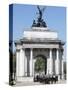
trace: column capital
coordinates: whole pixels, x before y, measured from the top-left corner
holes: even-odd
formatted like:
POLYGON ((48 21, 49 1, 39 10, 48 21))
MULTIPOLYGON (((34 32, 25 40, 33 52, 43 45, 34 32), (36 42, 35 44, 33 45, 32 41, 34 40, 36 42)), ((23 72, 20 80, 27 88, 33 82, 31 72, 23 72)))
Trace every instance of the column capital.
POLYGON ((19 52, 20 50, 21 49, 16 49, 16 52, 19 52))
POLYGON ((22 48, 21 47, 20 52, 24 52, 26 50, 22 48))
POLYGON ((20 48, 23 50, 25 50, 25 48, 20 48))
POLYGON ((33 50, 33 48, 30 48, 30 50, 33 50))
POLYGON ((53 50, 53 48, 49 48, 49 50, 53 50))

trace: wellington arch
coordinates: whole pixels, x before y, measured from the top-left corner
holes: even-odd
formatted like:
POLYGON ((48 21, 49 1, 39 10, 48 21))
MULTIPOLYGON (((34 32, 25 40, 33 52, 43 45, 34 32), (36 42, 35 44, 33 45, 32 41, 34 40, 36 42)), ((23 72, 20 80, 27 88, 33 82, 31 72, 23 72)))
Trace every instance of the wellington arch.
POLYGON ((59 39, 58 34, 58 33, 53 30, 49 29, 46 24, 44 20, 42 19, 41 14, 42 13, 39 7, 38 6, 39 11, 39 15, 40 15, 37 20, 37 23, 34 19, 32 26, 33 27, 31 27, 25 31, 23 33, 23 38, 19 39, 21 40, 17 40, 15 41, 16 51, 16 79, 17 81, 21 81, 25 80, 24 81, 28 80, 33 81, 33 80, 35 73, 35 66, 36 58, 38 57, 42 57, 43 59, 43 56, 46 62, 45 67, 45 75, 56 75, 58 76, 58 80, 62 79, 64 78, 64 74, 63 69, 64 69, 63 64, 64 60, 63 55, 64 57, 64 50, 63 45, 64 47, 64 42, 59 39))

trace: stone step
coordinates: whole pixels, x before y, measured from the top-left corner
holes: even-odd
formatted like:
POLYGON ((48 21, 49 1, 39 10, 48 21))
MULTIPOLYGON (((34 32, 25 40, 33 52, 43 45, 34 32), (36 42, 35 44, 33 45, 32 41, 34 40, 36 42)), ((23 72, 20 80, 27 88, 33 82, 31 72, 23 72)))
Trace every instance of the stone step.
POLYGON ((25 82, 29 81, 33 82, 33 77, 17 77, 16 81, 19 82, 25 82))

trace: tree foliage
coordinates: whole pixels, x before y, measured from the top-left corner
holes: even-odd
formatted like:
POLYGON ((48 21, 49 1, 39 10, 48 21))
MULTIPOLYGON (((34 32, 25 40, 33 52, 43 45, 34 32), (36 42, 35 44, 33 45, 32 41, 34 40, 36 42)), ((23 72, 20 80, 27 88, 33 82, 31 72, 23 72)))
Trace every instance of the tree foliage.
POLYGON ((37 57, 35 64, 35 70, 36 72, 40 72, 45 71, 45 59, 44 59, 41 57, 37 57))

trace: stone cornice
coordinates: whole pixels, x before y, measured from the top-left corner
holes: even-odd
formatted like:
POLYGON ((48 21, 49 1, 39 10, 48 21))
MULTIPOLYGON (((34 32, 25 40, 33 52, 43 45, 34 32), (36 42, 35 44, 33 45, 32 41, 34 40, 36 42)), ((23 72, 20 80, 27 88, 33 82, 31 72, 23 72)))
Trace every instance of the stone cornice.
POLYGON ((23 38, 24 39, 21 39, 17 41, 15 41, 15 45, 20 44, 21 45, 22 44, 26 44, 24 43, 29 44, 37 44, 35 43, 40 44, 57 44, 64 45, 66 43, 62 41, 57 39, 56 40, 52 40, 42 39, 29 39, 31 40, 27 39, 23 38))

